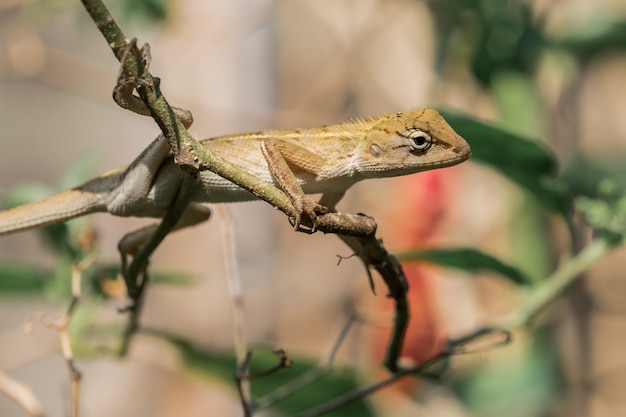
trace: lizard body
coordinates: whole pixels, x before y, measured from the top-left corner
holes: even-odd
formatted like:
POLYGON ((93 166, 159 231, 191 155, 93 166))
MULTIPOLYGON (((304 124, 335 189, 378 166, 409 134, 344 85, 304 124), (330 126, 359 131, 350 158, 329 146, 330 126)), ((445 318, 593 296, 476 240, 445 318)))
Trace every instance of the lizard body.
MULTIPOLYGON (((416 172, 455 165, 469 158, 471 151, 464 139, 457 135, 438 112, 428 107, 411 112, 387 115, 316 128, 285 130, 271 130, 253 133, 223 136, 201 141, 207 149, 284 191, 297 209, 314 221, 315 212, 332 211, 347 189, 357 182, 369 178, 379 178, 411 174, 416 172), (324 194, 318 204, 304 194, 324 194)), ((61 222, 95 212, 108 212, 116 216, 163 217, 172 204, 186 174, 175 165, 166 139, 160 135, 129 166, 106 173, 80 186, 39 201, 0 212, 0 235, 12 233, 61 222)), ((215 203, 247 201, 257 199, 252 194, 210 171, 201 171, 192 194, 192 207, 197 207, 196 203, 215 203)), ((208 214, 197 220, 190 220, 188 226, 208 218, 208 214)), ((297 227, 300 219, 294 219, 297 227)))

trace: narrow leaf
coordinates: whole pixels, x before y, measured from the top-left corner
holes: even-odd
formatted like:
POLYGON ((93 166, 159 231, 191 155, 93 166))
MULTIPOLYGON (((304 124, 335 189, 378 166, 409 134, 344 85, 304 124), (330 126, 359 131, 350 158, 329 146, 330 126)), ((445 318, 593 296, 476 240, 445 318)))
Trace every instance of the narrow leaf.
POLYGON ((530 279, 518 269, 505 263, 490 255, 478 250, 470 248, 462 248, 450 249, 439 249, 419 250, 395 254, 400 261, 425 261, 448 267, 460 269, 473 272, 483 271, 489 271, 497 273, 509 279, 519 285, 527 285, 531 283, 530 279))

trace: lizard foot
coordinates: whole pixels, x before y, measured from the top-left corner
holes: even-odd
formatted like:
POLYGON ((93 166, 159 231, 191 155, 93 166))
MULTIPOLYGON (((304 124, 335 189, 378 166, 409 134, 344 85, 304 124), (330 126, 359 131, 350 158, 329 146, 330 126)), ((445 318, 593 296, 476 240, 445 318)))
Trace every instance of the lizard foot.
MULTIPOLYGON (((130 110, 138 114, 149 116, 150 114, 149 110, 139 96, 133 94, 137 87, 141 85, 147 87, 153 87, 150 82, 140 76, 128 76, 125 71, 126 63, 133 49, 137 50, 137 38, 132 38, 124 51, 120 60, 120 68, 118 73, 117 82, 113 92, 113 99, 119 106, 125 109, 130 110)), ((150 47, 146 42, 138 51, 145 69, 149 67, 151 60, 150 47)))
MULTIPOLYGON (((137 50, 137 39, 133 38, 129 42, 120 60, 121 65, 118 74, 116 85, 113 90, 113 100, 121 107, 141 115, 147 116, 151 116, 150 110, 139 96, 134 93, 139 85, 157 90, 159 89, 160 79, 157 77, 150 77, 147 71, 151 62, 150 45, 146 43, 137 51, 146 70, 143 74, 130 76, 125 72, 126 62, 133 49, 137 50)), ((190 111, 176 107, 172 107, 172 110, 184 126, 185 128, 189 128, 193 122, 193 117, 190 111)))
POLYGON ((317 228, 317 216, 320 214, 325 214, 329 212, 329 209, 323 206, 311 199, 305 197, 301 202, 294 204, 297 213, 292 223, 294 230, 310 234, 316 233, 317 228))

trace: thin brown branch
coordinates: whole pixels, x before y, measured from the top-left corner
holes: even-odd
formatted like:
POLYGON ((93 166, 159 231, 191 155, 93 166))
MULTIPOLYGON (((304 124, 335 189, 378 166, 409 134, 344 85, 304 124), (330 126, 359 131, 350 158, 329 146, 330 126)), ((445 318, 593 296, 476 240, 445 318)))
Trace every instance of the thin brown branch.
POLYGON ((30 387, 15 380, 0 370, 0 392, 4 394, 18 405, 29 415, 33 417, 38 417, 43 416, 42 406, 30 387))
POLYGON ((68 330, 69 325, 74 312, 79 304, 81 293, 81 286, 82 274, 85 269, 92 265, 96 258, 94 255, 87 257, 80 262, 73 265, 71 271, 71 286, 72 298, 66 311, 59 319, 54 320, 44 315, 41 316, 41 321, 44 326, 51 328, 58 332, 63 355, 69 370, 71 390, 71 413, 72 417, 79 417, 79 398, 81 374, 75 364, 73 351, 71 346, 71 342, 68 330))
POLYGON ((367 268, 372 267, 380 274, 389 290, 388 297, 394 299, 395 307, 394 324, 391 338, 385 355, 384 364, 391 372, 396 372, 398 368, 398 360, 400 356, 410 316, 408 301, 406 297, 408 290, 408 284, 401 266, 397 259, 384 248, 381 241, 373 236, 347 236, 339 235, 340 239, 351 248, 363 261, 367 268))
POLYGON ((243 361, 238 366, 235 376, 237 384, 240 401, 244 409, 244 416, 247 417, 251 416, 256 408, 253 404, 248 392, 245 388, 245 383, 253 379, 259 378, 270 375, 279 371, 292 365, 292 361, 283 349, 276 349, 273 353, 277 355, 279 359, 278 363, 262 370, 251 373, 248 370, 250 361, 252 356, 252 352, 248 351, 243 361))
POLYGON ((448 347, 428 360, 414 367, 401 369, 387 378, 364 388, 351 391, 346 394, 312 408, 298 415, 298 417, 314 417, 346 405, 350 402, 364 398, 408 376, 422 374, 437 365, 443 363, 450 357, 464 350, 462 347, 478 338, 483 338, 491 333, 506 334, 503 340, 497 341, 490 347, 493 348, 503 346, 509 343, 511 339, 508 332, 500 329, 486 328, 482 328, 459 339, 453 339, 448 342, 448 347))

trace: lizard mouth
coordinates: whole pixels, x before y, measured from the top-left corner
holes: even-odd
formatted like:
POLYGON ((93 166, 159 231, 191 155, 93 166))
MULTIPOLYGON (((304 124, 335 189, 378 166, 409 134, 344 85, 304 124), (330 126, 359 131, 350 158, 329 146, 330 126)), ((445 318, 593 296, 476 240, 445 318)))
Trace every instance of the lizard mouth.
POLYGON ((468 146, 466 150, 464 150, 460 151, 461 155, 453 158, 451 158, 443 162, 442 164, 447 167, 453 165, 463 162, 467 160, 471 157, 472 153, 468 146))
POLYGON ((447 159, 424 163, 423 163, 411 170, 404 167, 398 167, 394 169, 387 170, 375 169, 365 169, 361 171, 362 178, 384 178, 408 175, 435 169, 446 168, 460 164, 470 158, 471 153, 468 149, 467 153, 462 153, 456 156, 451 157, 447 159))
POLYGON ((461 156, 453 157, 445 160, 424 164, 418 172, 433 169, 445 168, 457 165, 465 161, 470 158, 471 154, 472 153, 468 153, 461 156))

